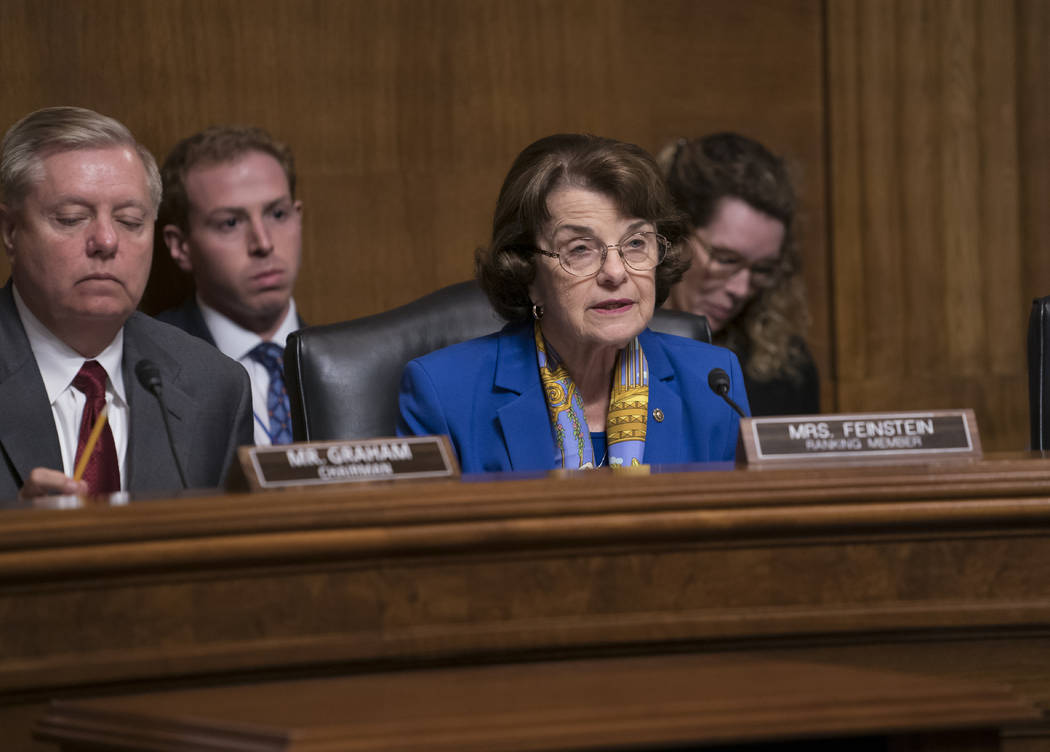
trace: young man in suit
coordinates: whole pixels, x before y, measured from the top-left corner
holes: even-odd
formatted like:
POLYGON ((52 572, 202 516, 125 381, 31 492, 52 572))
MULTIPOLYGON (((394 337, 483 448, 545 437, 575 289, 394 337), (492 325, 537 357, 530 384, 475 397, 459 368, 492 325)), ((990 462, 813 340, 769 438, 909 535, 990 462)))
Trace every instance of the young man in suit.
POLYGON ((158 225, 175 264, 193 276, 197 292, 179 307, 163 312, 157 317, 205 340, 246 367, 253 387, 256 444, 280 444, 292 441, 288 399, 283 380, 283 352, 288 334, 303 326, 292 297, 301 258, 301 202, 295 199, 295 170, 291 150, 258 127, 212 127, 178 142, 162 167, 164 190, 158 225))
POLYGON ((8 130, 0 149, 0 235, 11 264, 11 277, 0 296, 0 500, 56 493, 166 492, 181 489, 180 464, 188 487, 220 486, 240 444, 251 443, 249 383, 242 368, 194 338, 136 312, 151 266, 153 227, 160 196, 160 178, 154 159, 120 122, 87 109, 56 107, 33 112, 8 130), (159 400, 136 375, 144 362, 162 384, 174 445, 169 447, 159 400), (92 452, 85 451, 102 408, 109 414, 92 452), (83 479, 72 478, 85 453, 83 479))

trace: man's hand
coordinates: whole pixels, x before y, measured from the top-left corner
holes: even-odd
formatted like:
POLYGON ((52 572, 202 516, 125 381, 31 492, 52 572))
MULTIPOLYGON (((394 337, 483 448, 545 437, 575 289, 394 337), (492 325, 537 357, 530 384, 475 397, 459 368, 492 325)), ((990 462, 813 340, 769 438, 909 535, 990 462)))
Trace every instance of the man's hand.
POLYGON ((60 471, 41 467, 37 467, 32 470, 27 480, 20 490, 19 498, 27 501, 45 495, 65 495, 88 494, 87 484, 83 480, 77 481, 60 471))

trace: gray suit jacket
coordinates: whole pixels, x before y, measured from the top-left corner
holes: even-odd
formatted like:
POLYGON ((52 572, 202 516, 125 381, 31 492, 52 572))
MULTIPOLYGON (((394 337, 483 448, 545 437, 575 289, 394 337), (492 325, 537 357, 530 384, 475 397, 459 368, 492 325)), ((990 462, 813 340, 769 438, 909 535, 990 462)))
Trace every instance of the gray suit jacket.
MULTIPOLYGON (((221 487, 238 446, 253 444, 250 384, 244 368, 202 341, 136 311, 124 326, 123 373, 130 417, 127 463, 127 489, 132 492, 176 492, 182 488, 164 429, 158 400, 140 384, 133 367, 142 359, 152 360, 160 370, 174 443, 191 488, 221 487)), ((0 502, 13 499, 33 468, 40 466, 58 469, 63 468, 56 428, 44 384, 17 312, 10 282, 0 290, 0 502)))

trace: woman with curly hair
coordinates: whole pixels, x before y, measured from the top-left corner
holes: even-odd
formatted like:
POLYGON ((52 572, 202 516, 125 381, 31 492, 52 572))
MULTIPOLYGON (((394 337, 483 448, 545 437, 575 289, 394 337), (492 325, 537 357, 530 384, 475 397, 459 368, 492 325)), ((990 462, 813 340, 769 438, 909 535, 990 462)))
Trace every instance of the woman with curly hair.
POLYGON ((664 149, 659 160, 673 200, 689 219, 686 243, 693 253, 693 264, 670 294, 667 306, 706 316, 718 343, 736 352, 742 364, 750 404, 753 415, 809 414, 819 412, 819 383, 816 367, 803 337, 808 321, 799 255, 792 236, 796 199, 785 165, 758 142, 735 133, 720 133, 693 140, 682 139, 664 149))

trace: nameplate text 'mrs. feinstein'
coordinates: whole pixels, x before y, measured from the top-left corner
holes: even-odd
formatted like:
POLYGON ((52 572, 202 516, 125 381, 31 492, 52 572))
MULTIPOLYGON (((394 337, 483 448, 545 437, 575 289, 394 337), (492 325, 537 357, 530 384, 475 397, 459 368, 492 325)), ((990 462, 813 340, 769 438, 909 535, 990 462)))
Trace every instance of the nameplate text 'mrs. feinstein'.
POLYGON ((896 461, 911 459, 928 458, 932 455, 951 455, 963 457, 981 457, 981 448, 973 410, 966 409, 917 412, 847 414, 750 418, 741 420, 741 436, 748 464, 761 464, 825 462, 848 460, 896 461))
POLYGON ((240 463, 246 477, 248 486, 254 490, 377 481, 455 477, 459 475, 458 464, 445 436, 399 437, 346 441, 304 442, 278 446, 243 447, 239 450, 240 463))

